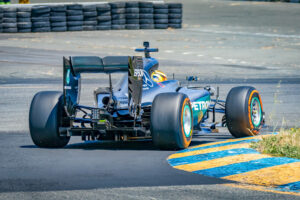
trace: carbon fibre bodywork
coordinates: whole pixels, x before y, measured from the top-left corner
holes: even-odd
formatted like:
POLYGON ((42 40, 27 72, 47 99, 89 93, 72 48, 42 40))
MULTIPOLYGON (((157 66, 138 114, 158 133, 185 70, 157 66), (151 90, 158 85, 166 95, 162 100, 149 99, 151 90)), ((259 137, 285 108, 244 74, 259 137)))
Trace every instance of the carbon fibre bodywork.
POLYGON ((224 101, 218 101, 218 94, 216 99, 212 99, 214 89, 210 87, 195 87, 185 86, 177 80, 166 80, 162 82, 156 82, 151 78, 151 74, 160 67, 158 60, 150 56, 150 52, 156 52, 159 50, 150 48, 144 43, 145 49, 136 49, 136 51, 145 52, 145 57, 137 56, 110 56, 102 58, 95 56, 76 56, 64 59, 63 81, 64 85, 63 96, 64 108, 67 115, 66 121, 70 122, 70 127, 60 129, 60 134, 68 136, 77 135, 81 135, 85 141, 86 136, 99 139, 107 139, 124 140, 120 137, 141 138, 151 138, 151 131, 150 133, 151 122, 150 118, 152 105, 156 96, 163 93, 182 93, 188 96, 192 109, 192 120, 194 129, 201 129, 201 124, 209 118, 208 113, 213 112, 213 124, 215 121, 215 112, 224 113, 224 101), (104 73, 108 74, 109 80, 109 87, 99 87, 94 92, 96 107, 92 107, 79 104, 80 94, 80 87, 81 73, 104 73), (126 74, 113 86, 111 79, 111 74, 117 72, 126 74), (222 106, 216 109, 216 105, 222 106))
MULTIPOLYGON (((210 106, 211 95, 209 91, 203 88, 199 89, 192 89, 187 86, 182 86, 178 80, 169 80, 162 82, 158 83, 151 79, 151 73, 158 68, 159 62, 154 58, 144 58, 143 61, 144 70, 143 73, 143 79, 142 100, 141 104, 142 108, 144 107, 151 106, 155 96, 161 93, 173 92, 177 92, 186 94, 189 98, 192 104, 193 110, 193 116, 194 126, 197 127, 199 126, 201 121, 205 120, 207 118, 206 113, 210 106)), ((118 106, 119 110, 117 111, 119 115, 128 115, 128 109, 127 111, 128 103, 128 76, 124 75, 122 79, 114 87, 114 95, 119 103, 118 106)), ((97 98, 97 105, 99 108, 103 108, 102 98, 108 95, 98 94, 96 98, 97 98)))

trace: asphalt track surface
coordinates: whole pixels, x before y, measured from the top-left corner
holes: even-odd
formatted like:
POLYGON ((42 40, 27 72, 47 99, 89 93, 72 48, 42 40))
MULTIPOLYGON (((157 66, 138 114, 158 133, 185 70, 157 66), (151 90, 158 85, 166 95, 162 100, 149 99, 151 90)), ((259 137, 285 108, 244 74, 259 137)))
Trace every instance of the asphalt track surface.
MULTIPOLYGON (((185 76, 193 74, 200 76, 200 85, 209 84, 220 87, 220 96, 224 99, 230 88, 236 85, 253 85, 260 91, 267 116, 267 126, 263 132, 270 132, 283 126, 288 127, 299 126, 300 112, 300 71, 299 55, 300 45, 300 5, 294 4, 227 1, 189 1, 184 3, 184 29, 178 30, 121 31, 23 34, 0 34, 0 112, 2 116, 0 123, 0 199, 259 199, 295 199, 300 197, 231 187, 225 185, 232 182, 176 170, 170 167, 165 159, 175 151, 162 151, 155 149, 149 141, 122 143, 82 143, 79 138, 73 137, 65 149, 42 149, 35 147, 31 141, 28 130, 28 112, 31 99, 36 92, 42 90, 61 90, 62 56, 77 55, 133 55, 133 49, 140 46, 144 40, 150 40, 151 46, 160 48, 160 53, 154 55, 161 61, 160 69, 164 71, 171 77, 174 71, 177 79, 184 80, 185 76)), ((100 85, 107 84, 106 76, 88 75, 84 77, 81 103, 93 106, 92 95, 93 89, 100 85)), ((218 133, 193 137, 192 145, 197 145, 232 138, 225 128, 218 133)))

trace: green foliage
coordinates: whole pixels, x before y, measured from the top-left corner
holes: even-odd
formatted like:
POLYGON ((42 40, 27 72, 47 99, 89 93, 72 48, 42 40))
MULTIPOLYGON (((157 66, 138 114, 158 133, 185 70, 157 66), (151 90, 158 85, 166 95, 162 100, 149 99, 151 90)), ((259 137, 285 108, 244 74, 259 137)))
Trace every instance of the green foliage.
POLYGON ((270 136, 269 137, 265 137, 261 140, 257 142, 251 143, 251 148, 253 148, 264 154, 269 154, 273 156, 287 157, 300 159, 300 128, 297 129, 293 128, 292 129, 286 130, 281 130, 279 134, 270 136))

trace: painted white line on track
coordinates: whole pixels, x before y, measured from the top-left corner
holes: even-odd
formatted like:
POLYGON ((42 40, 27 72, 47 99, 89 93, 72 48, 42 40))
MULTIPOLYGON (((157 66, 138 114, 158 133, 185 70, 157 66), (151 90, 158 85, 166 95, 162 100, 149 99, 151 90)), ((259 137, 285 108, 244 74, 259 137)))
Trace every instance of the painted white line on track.
POLYGON ((188 55, 194 53, 192 52, 183 52, 182 54, 184 55, 188 55))
POLYGON ((220 60, 224 58, 221 57, 212 57, 216 60, 220 60))
POLYGON ((300 39, 300 35, 292 35, 282 34, 264 33, 253 33, 245 32, 227 31, 221 31, 207 30, 193 29, 189 29, 191 30, 199 32, 207 33, 224 34, 237 35, 254 36, 270 37, 283 38, 291 38, 300 39))

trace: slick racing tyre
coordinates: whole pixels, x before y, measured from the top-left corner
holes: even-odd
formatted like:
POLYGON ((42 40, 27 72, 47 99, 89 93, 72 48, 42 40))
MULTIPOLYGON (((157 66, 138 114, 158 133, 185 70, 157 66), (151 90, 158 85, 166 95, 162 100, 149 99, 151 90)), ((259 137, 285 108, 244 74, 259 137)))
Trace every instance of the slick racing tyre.
POLYGON ((182 28, 182 25, 180 24, 170 24, 169 22, 168 27, 176 29, 178 29, 182 28))
POLYGON ((83 30, 83 26, 81 25, 82 26, 78 25, 80 26, 68 26, 67 29, 69 31, 82 31, 83 30))
POLYGON ((146 15, 146 13, 153 14, 154 10, 153 8, 139 8, 139 12, 141 13, 145 13, 146 15))
POLYGON ((17 18, 2 18, 2 23, 16 23, 17 22, 17 18))
POLYGON ((61 12, 65 13, 66 11, 67 10, 65 5, 53 5, 55 6, 51 6, 51 12, 61 12))
POLYGON ((72 5, 67 5, 67 10, 83 10, 83 6, 80 4, 70 4, 72 5))
POLYGON ((180 3, 168 3, 168 7, 169 9, 173 9, 182 8, 182 4, 180 3))
POLYGON ((44 27, 36 28, 32 27, 32 32, 50 32, 51 30, 50 26, 48 27, 44 27))
POLYGON ((126 29, 131 30, 135 30, 139 29, 140 25, 138 24, 126 24, 125 27, 126 29))
POLYGON ((140 29, 154 29, 154 24, 140 24, 140 29))
POLYGON ((17 17, 20 18, 24 18, 31 17, 31 13, 29 12, 17 12, 17 17))
MULTIPOLYGON (((146 25, 150 25, 154 24, 154 20, 152 19, 139 19, 139 23, 142 24, 146 25)), ((153 26, 153 28, 154 28, 154 27, 153 26)))
POLYGON ((70 137, 63 137, 59 136, 59 127, 63 126, 67 127, 70 125, 67 123, 63 123, 63 116, 65 115, 63 106, 62 97, 62 93, 55 91, 43 91, 37 93, 34 97, 31 103, 29 117, 29 122, 30 134, 34 144, 40 147, 50 147, 54 148, 63 147, 69 143, 70 137))
POLYGON ((17 10, 17 12, 31 12, 31 8, 29 5, 28 7, 22 6, 23 7, 18 7, 17 10))
POLYGON ((185 94, 179 93, 161 93, 155 97, 152 105, 151 114, 151 128, 150 128, 154 145, 162 149, 183 149, 188 147, 192 139, 193 123, 193 116, 192 109, 189 98, 185 94))
POLYGON ((155 29, 167 29, 168 28, 168 24, 154 24, 155 29))
POLYGON ((139 24, 139 19, 126 19, 126 24, 139 24))
POLYGON ((229 131, 234 137, 242 137, 251 136, 259 134, 259 132, 264 122, 264 115, 262 103, 261 98, 258 92, 255 88, 246 86, 236 87, 232 88, 228 94, 226 99, 225 110, 226 123, 229 131))
POLYGON ((67 31, 67 27, 65 26, 60 26, 62 27, 58 26, 56 27, 51 27, 51 31, 54 32, 63 32, 67 31))
POLYGON ((96 29, 99 30, 111 30, 111 25, 100 25, 96 26, 96 29))
POLYGON ((19 22, 21 23, 17 23, 17 27, 20 29, 31 28, 32 26, 31 22, 19 22))
POLYGON ((18 28, 18 32, 21 33, 27 33, 31 32, 31 28, 21 28, 23 29, 18 28))

